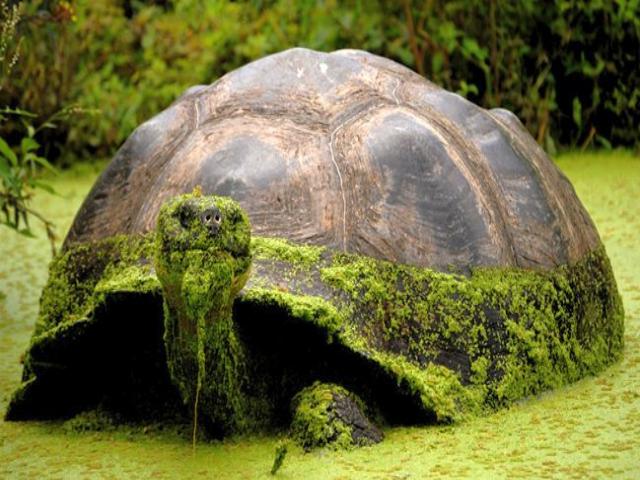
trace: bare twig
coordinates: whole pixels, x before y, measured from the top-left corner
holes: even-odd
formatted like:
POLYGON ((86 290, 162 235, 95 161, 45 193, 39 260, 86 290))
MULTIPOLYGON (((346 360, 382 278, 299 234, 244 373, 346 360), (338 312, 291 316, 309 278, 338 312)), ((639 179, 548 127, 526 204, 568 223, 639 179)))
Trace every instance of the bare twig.
POLYGON ((3 206, 3 211, 10 227, 15 229, 19 229, 20 221, 21 217, 28 230, 29 228, 27 217, 35 217, 44 226, 51 248, 52 256, 55 256, 57 252, 56 243, 57 237, 55 233, 55 225, 38 212, 24 204, 29 197, 22 196, 18 197, 10 193, 4 192, 0 192, 0 199, 3 206), (5 206, 8 205, 13 212, 14 219, 10 219, 10 210, 5 206))
POLYGON ((412 9, 410 0, 404 0, 404 7, 407 26, 409 44, 414 60, 417 72, 423 76, 425 75, 424 62, 424 54, 418 43, 415 28, 412 9))

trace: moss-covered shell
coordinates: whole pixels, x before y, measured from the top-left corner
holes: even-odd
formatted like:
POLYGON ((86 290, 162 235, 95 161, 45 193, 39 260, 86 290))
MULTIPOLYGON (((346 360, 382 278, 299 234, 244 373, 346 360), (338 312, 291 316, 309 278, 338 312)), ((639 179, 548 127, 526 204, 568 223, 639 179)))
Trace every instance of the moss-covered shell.
MULTIPOLYGON (((452 421, 509 404, 516 400, 597 372, 618 358, 623 348, 623 311, 609 262, 602 247, 574 263, 543 272, 500 268, 478 268, 467 276, 388 262, 318 247, 298 246, 285 241, 258 237, 252 241, 253 259, 252 275, 235 303, 233 317, 246 352, 249 378, 246 400, 252 418, 243 419, 248 429, 287 424, 290 399, 302 388, 317 380, 339 384, 363 398, 370 407, 390 423, 452 421)), ((125 335, 142 342, 145 332, 139 330, 140 311, 125 311, 143 298, 148 312, 143 321, 150 332, 162 331, 162 289, 148 260, 153 239, 149 237, 121 238, 72 247, 52 264, 50 281, 44 292, 40 324, 25 361, 25 382, 10 404, 8 418, 54 416, 76 409, 104 393, 93 372, 109 370, 113 358, 93 354, 93 343, 104 340, 98 333, 113 330, 111 336, 125 335), (97 264, 78 278, 74 261, 90 250, 97 264)), ((146 348, 144 365, 153 366, 159 401, 168 402, 172 397, 162 348, 146 348)), ((123 357, 137 354, 134 340, 117 352, 123 357)))

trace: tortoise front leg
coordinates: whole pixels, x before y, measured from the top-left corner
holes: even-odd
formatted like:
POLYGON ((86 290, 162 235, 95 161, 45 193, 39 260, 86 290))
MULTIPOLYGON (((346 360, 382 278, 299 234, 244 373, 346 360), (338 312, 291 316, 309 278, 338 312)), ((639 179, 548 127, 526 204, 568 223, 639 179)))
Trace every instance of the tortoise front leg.
POLYGON ((333 384, 316 382, 302 390, 292 399, 293 420, 291 426, 291 432, 294 439, 307 451, 320 447, 326 446, 333 449, 347 448, 374 444, 380 442, 383 438, 382 432, 366 417, 364 404, 358 396, 340 386, 333 384))

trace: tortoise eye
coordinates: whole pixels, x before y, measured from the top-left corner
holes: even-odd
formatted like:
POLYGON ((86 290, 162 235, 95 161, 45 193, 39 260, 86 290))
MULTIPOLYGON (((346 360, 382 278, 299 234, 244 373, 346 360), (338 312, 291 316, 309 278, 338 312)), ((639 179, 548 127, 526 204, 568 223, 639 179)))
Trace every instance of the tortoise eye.
POLYGON ((221 218, 220 214, 216 214, 215 213, 214 220, 216 223, 220 223, 221 222, 221 218))
POLYGON ((180 223, 183 228, 189 228, 193 219, 194 215, 193 205, 186 203, 178 209, 177 216, 180 223))

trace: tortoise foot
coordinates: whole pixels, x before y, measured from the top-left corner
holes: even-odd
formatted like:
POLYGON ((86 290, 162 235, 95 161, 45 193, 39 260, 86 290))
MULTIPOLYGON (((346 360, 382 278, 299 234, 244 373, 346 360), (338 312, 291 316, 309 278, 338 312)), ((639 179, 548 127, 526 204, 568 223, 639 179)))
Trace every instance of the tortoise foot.
POLYGON ((332 449, 339 449, 370 445, 380 442, 383 438, 382 432, 366 416, 363 402, 359 397, 340 386, 333 384, 316 382, 300 391, 292 400, 293 421, 291 427, 292 436, 306 452, 319 447, 328 447, 332 449))

